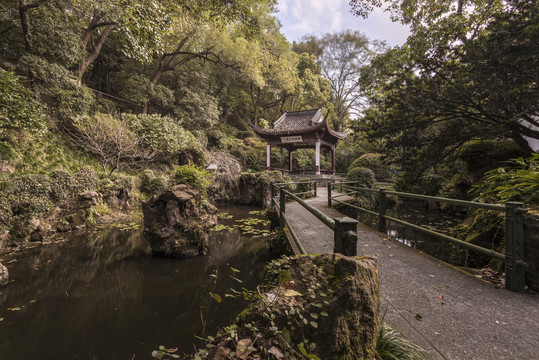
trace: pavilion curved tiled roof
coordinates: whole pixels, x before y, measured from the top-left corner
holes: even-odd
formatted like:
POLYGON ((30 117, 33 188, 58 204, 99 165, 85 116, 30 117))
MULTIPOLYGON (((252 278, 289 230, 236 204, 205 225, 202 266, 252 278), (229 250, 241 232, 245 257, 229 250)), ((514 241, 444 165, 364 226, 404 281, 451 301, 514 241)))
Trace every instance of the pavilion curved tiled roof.
POLYGON ((321 108, 313 109, 289 112, 286 112, 276 121, 271 129, 265 129, 257 127, 253 127, 254 131, 261 136, 271 136, 301 134, 315 131, 324 128, 329 134, 338 139, 342 140, 347 136, 348 132, 338 132, 330 129, 324 116, 321 108))

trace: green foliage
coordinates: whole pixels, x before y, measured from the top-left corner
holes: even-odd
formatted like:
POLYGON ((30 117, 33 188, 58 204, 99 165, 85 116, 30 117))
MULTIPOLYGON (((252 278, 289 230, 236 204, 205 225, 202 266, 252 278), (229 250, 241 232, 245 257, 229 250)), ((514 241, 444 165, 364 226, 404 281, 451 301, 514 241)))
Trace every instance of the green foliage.
MULTIPOLYGON (((374 138, 386 140, 389 148, 394 151, 406 171, 423 172, 444 162, 450 164, 459 156, 459 151, 470 140, 504 139, 512 141, 527 153, 532 152, 525 138, 539 139, 539 130, 531 125, 536 123, 539 70, 537 63, 539 28, 537 24, 538 3, 525 0, 512 1, 510 5, 500 0, 489 1, 477 0, 459 2, 461 9, 452 1, 392 0, 388 8, 395 18, 411 25, 411 35, 404 46, 389 51, 373 60, 370 66, 364 70, 363 86, 369 97, 370 107, 361 120, 362 128, 374 138)), ((374 6, 380 6, 382 2, 371 0, 352 1, 363 16, 374 6)))
POLYGON ((356 181, 359 187, 363 187, 374 188, 375 182, 375 177, 374 172, 370 169, 362 167, 354 167, 349 170, 347 174, 347 181, 356 181))
POLYGON ((86 214, 85 219, 86 223, 90 225, 95 225, 97 221, 98 218, 112 213, 111 209, 105 204, 99 204, 91 207, 86 210, 86 214))
POLYGON ((212 175, 204 169, 199 167, 195 165, 189 164, 191 165, 185 165, 177 166, 173 174, 173 180, 178 184, 184 184, 189 185, 194 187, 204 196, 206 195, 210 182, 212 175))
POLYGON ((391 181, 391 167, 387 164, 383 154, 373 153, 368 153, 361 156, 355 160, 350 164, 349 170, 359 167, 362 167, 370 169, 374 172, 375 178, 379 181, 391 181))
POLYGON ((131 128, 135 130, 139 137, 143 137, 145 143, 157 152, 157 160, 165 162, 177 162, 180 155, 186 151, 198 152, 201 153, 202 149, 199 143, 192 134, 181 126, 172 118, 155 114, 147 115, 141 114, 137 115, 129 114, 122 114, 122 118, 131 128))
POLYGON ((447 169, 442 169, 439 168, 435 169, 430 169, 427 171, 417 173, 413 171, 403 171, 397 178, 395 182, 395 189, 399 191, 412 192, 429 195, 437 195, 446 180, 444 175, 447 171, 447 169))
POLYGON ((91 89, 83 86, 82 87, 78 87, 71 84, 65 87, 57 86, 53 86, 45 91, 43 95, 48 99, 52 113, 61 124, 66 124, 78 116, 83 116, 91 113, 91 111, 95 103, 95 97, 91 89))
POLYGON ((73 85, 72 80, 73 78, 68 69, 56 63, 47 61, 45 58, 29 54, 25 54, 19 61, 18 68, 21 72, 29 74, 30 78, 37 84, 45 88, 53 86, 64 87, 71 85, 73 85))
POLYGON ((31 92, 27 90, 13 73, 6 71, 0 68, 0 139, 4 139, 13 132, 17 133, 28 132, 35 134, 42 134, 46 129, 46 124, 41 105, 32 96, 31 92))
POLYGON ((531 157, 514 159, 506 162, 507 166, 498 168, 487 172, 483 180, 473 186, 471 191, 481 200, 486 201, 504 202, 511 201, 520 201, 532 205, 539 205, 539 153, 534 153, 531 157))
POLYGON ((227 137, 222 140, 224 150, 227 150, 241 162, 242 167, 255 170, 263 170, 266 164, 265 160, 266 144, 263 140, 258 137, 249 137, 243 140, 234 138, 227 137))
MULTIPOLYGON (((78 193, 95 188, 97 181, 97 177, 94 171, 90 168, 84 168, 77 173, 73 174, 60 170, 51 172, 50 176, 42 174, 36 174, 13 176, 6 180, 0 182, 0 203, 2 203, 2 208, 0 211, 0 232, 12 228, 17 224, 22 225, 34 218, 39 218, 53 207, 63 204, 66 200, 75 197, 78 193)), ((23 232, 27 230, 21 229, 23 232)))
POLYGON ((154 171, 146 168, 140 176, 141 182, 141 191, 149 195, 155 194, 165 189, 168 185, 169 179, 163 174, 155 175, 154 171))
POLYGON ((376 347, 376 351, 381 360, 427 360, 427 357, 423 349, 413 343, 409 340, 405 338, 403 334, 398 331, 391 328, 386 322, 381 322, 376 347))

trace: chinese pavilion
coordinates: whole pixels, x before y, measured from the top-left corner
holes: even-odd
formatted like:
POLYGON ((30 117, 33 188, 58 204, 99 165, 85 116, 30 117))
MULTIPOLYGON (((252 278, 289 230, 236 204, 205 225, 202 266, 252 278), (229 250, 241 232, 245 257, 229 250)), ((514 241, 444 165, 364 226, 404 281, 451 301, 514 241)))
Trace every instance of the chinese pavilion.
POLYGON ((331 130, 324 116, 322 108, 290 112, 286 112, 276 121, 271 129, 253 128, 256 134, 266 140, 267 144, 267 168, 271 171, 271 149, 276 146, 284 148, 288 150, 289 158, 289 171, 292 172, 292 154, 296 149, 305 148, 315 148, 315 172, 318 176, 321 172, 320 165, 320 155, 321 147, 331 150, 332 157, 332 167, 330 173, 335 175, 335 150, 338 140, 342 140, 347 136, 347 132, 339 132, 331 130))

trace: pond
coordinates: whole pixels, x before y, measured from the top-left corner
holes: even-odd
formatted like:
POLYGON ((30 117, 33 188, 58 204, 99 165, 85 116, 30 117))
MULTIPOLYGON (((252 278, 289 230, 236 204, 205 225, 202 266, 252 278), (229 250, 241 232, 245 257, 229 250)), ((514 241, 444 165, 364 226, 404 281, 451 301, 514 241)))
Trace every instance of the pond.
POLYGON ((272 257, 265 240, 257 230, 264 226, 261 215, 251 207, 220 207, 223 216, 219 223, 225 225, 224 230, 211 233, 209 255, 186 259, 167 259, 151 257, 149 246, 142 236, 142 231, 134 226, 108 228, 71 236, 69 240, 22 250, 2 260, 9 269, 12 282, 0 289, 0 358, 4 360, 47 359, 150 359, 152 351, 163 345, 169 348, 179 348, 178 353, 190 353, 202 343, 194 337, 214 334, 217 329, 230 323, 245 304, 242 300, 227 298, 219 304, 211 298, 210 292, 224 295, 228 289, 245 287, 252 290, 260 283, 265 265, 272 257), (249 218, 249 222, 242 230, 230 228, 240 220, 249 218))

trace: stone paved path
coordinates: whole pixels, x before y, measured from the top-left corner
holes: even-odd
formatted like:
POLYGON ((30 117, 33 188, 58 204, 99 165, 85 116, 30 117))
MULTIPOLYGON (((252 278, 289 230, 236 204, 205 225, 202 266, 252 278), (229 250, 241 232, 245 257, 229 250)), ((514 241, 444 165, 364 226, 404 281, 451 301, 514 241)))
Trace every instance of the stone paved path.
MULTIPOLYGON (((539 296, 527 293, 516 293, 501 289, 460 271, 433 257, 409 247, 381 233, 360 224, 358 231, 358 255, 373 254, 378 258, 382 304, 382 312, 385 316, 385 320, 427 351, 431 359, 485 360, 500 359, 539 360, 539 296)), ((288 203, 286 209, 287 216, 307 253, 333 252, 333 231, 296 203, 288 203)), ((332 217, 344 216, 337 211, 327 207, 327 188, 319 188, 318 197, 308 200, 310 204, 332 217)))

